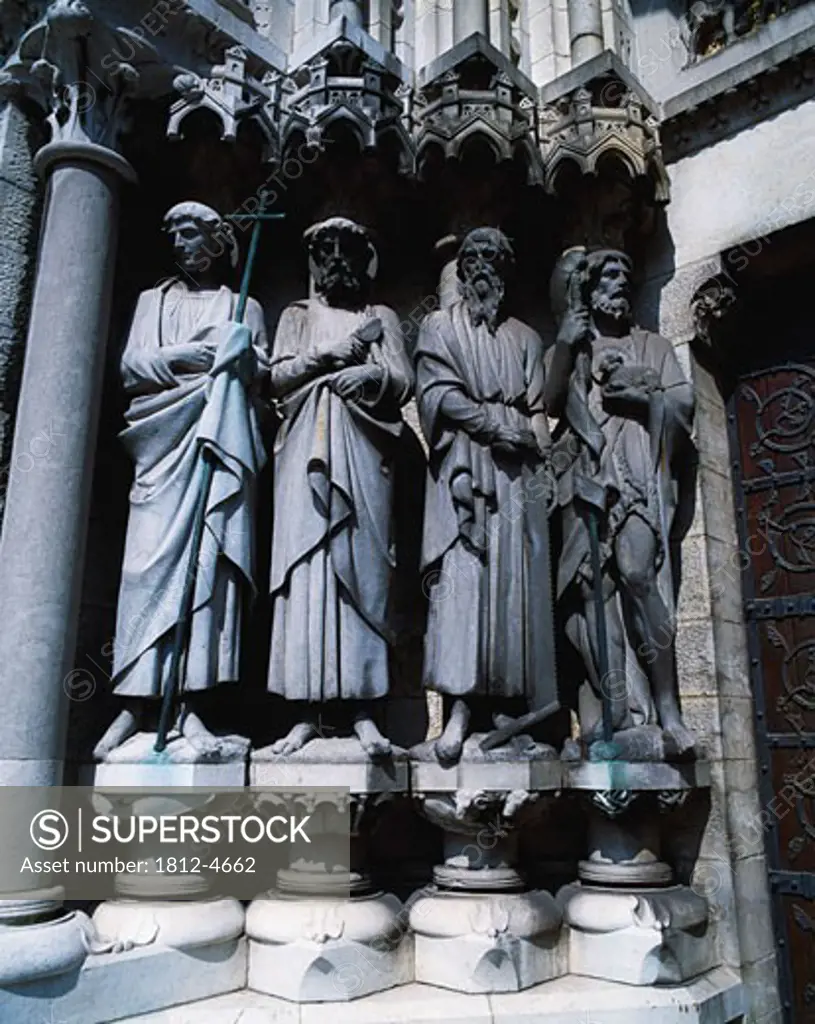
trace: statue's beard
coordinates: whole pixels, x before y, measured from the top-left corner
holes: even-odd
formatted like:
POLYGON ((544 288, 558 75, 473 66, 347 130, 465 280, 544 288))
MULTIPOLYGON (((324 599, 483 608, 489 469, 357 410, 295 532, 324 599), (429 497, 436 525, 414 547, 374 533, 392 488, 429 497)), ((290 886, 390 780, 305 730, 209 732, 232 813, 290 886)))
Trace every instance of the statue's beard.
POLYGON ((485 323, 491 333, 495 332, 505 295, 505 282, 491 267, 487 266, 476 271, 467 278, 460 281, 460 292, 474 327, 485 323))
POLYGON ((362 281, 349 262, 343 259, 333 259, 323 265, 315 276, 315 288, 329 303, 336 304, 352 302, 361 297, 363 290, 362 281))
POLYGON ((628 297, 624 294, 609 295, 596 292, 592 300, 593 309, 607 318, 618 323, 627 322, 631 316, 631 306, 628 297))

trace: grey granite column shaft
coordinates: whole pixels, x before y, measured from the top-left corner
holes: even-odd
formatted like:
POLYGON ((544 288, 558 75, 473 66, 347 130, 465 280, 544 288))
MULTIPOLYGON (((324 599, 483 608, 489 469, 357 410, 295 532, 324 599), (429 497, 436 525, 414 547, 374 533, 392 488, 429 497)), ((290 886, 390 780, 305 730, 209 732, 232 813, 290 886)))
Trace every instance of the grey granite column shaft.
POLYGON ((457 43, 477 32, 489 38, 489 19, 488 0, 460 0, 453 4, 454 41, 457 43))
POLYGON ((571 58, 573 66, 581 64, 602 52, 604 47, 601 0, 568 0, 568 10, 571 58))
POLYGON ((49 144, 37 155, 36 168, 49 176, 36 278, 13 445, 8 494, 0 547, 0 783, 7 785, 52 785, 60 783, 67 714, 66 677, 73 663, 102 378, 116 249, 119 177, 134 177, 129 165, 117 153, 100 146, 62 142, 49 144))

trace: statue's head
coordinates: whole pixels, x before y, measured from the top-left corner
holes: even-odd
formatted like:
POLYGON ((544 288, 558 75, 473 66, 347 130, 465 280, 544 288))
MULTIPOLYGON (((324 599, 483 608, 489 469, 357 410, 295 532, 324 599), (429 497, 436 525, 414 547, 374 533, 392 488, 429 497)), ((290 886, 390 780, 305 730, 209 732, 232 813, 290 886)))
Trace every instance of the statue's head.
POLYGON ((378 254, 369 234, 364 227, 349 219, 341 217, 334 217, 311 226, 303 235, 308 247, 310 267, 316 292, 331 305, 354 308, 362 304, 366 296, 370 283, 376 276, 378 268, 378 254))
POLYGON ((185 201, 174 206, 165 214, 163 225, 171 240, 177 265, 189 276, 196 279, 210 270, 215 263, 226 255, 233 267, 237 264, 238 248, 232 225, 215 210, 199 202, 185 201))
POLYGON ((633 267, 630 257, 618 250, 604 249, 588 253, 588 292, 590 308, 595 316, 614 324, 626 327, 630 322, 632 314, 631 293, 631 279, 633 267))
POLYGON ((470 231, 461 244, 457 258, 457 270, 461 293, 474 324, 486 323, 491 330, 495 329, 506 292, 506 284, 515 262, 514 251, 508 238, 498 228, 482 227, 470 231))

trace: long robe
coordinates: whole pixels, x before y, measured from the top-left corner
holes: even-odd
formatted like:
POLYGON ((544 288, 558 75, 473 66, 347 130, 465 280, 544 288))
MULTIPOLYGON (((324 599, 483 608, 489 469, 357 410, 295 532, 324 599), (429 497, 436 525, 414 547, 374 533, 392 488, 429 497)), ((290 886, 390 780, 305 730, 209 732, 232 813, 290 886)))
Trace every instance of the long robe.
POLYGON ((549 444, 544 407, 542 342, 536 333, 516 319, 506 319, 493 334, 484 324, 475 327, 463 302, 425 318, 417 346, 417 395, 421 424, 431 450, 426 497, 422 566, 429 589, 430 606, 425 644, 424 685, 450 695, 525 696, 534 709, 554 711, 558 705, 555 681, 546 481, 542 457, 529 449, 521 458, 497 453, 488 442, 489 422, 534 429, 543 449, 549 444))
POLYGON ((272 391, 278 398, 283 421, 274 447, 274 516, 270 591, 272 599, 272 628, 268 689, 291 700, 371 699, 385 696, 388 690, 388 645, 393 641, 391 589, 395 564, 392 519, 394 457, 404 428, 399 408, 411 394, 412 376, 396 314, 384 306, 371 306, 355 312, 333 308, 318 298, 293 304, 284 311, 276 333, 271 362, 272 391), (307 352, 326 351, 373 316, 380 317, 384 327, 383 341, 370 344, 366 360, 383 368, 383 381, 376 396, 341 399, 329 386, 335 372, 298 384, 307 352))
MULTIPOLYGON (((601 510, 601 562, 605 568, 613 563, 615 538, 628 518, 635 515, 649 526, 656 540, 659 590, 672 622, 675 617, 677 578, 672 556, 688 523, 694 493, 688 483, 692 465, 693 392, 681 369, 671 343, 662 336, 634 327, 626 337, 595 339, 590 360, 578 358, 569 383, 570 395, 554 436, 554 461, 558 476, 558 492, 563 536, 557 574, 557 599, 578 603, 590 598, 591 578, 589 538, 586 515, 575 501, 582 496, 591 496, 601 510), (600 363, 612 350, 621 353, 624 366, 646 366, 657 372, 661 386, 652 396, 647 415, 640 419, 620 415, 605 401, 599 379, 600 363), (578 597, 568 596, 574 583, 583 591, 578 597)), ((626 673, 631 685, 631 708, 635 724, 655 720, 646 678, 629 640, 626 645, 626 673)), ((606 573, 606 592, 612 585, 613 573, 606 573)), ((596 666, 589 665, 589 675, 596 680, 596 666)), ((588 628, 584 619, 579 627, 584 631, 588 628)))
POLYGON ((243 326, 233 321, 237 298, 228 288, 194 293, 178 280, 141 293, 120 367, 126 390, 132 396, 121 438, 135 465, 117 616, 113 676, 116 694, 133 697, 159 697, 166 683, 176 623, 179 618, 185 580, 191 565, 191 536, 203 471, 202 450, 206 446, 214 459, 214 472, 206 506, 205 527, 196 573, 189 646, 182 667, 182 688, 196 692, 238 678, 239 639, 243 598, 252 589, 254 480, 265 459, 253 405, 246 394, 250 378, 267 357, 263 311, 253 299, 249 301, 243 326), (207 340, 217 343, 216 361, 209 372, 174 374, 170 368, 168 349, 175 345, 207 340))

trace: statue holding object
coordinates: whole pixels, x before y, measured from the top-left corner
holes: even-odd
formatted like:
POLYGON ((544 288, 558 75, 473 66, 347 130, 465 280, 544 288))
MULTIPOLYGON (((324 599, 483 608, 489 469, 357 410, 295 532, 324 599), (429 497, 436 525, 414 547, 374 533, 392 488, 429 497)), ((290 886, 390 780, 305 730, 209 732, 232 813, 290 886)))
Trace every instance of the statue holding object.
POLYGON ((557 572, 557 599, 567 638, 579 654, 587 676, 579 695, 581 736, 595 756, 620 756, 620 750, 648 748, 647 727, 661 727, 656 757, 693 758, 696 740, 682 720, 675 666, 675 653, 678 544, 688 525, 694 493, 688 474, 693 465, 692 425, 695 399, 669 340, 633 325, 631 299, 632 264, 627 254, 613 250, 586 251, 577 248, 562 255, 552 278, 552 306, 559 325, 555 344, 547 354, 546 400, 549 413, 559 419, 553 438, 553 465, 558 478, 558 500, 562 543, 557 572), (609 728, 602 731, 603 704, 609 728), (609 732, 617 742, 608 749, 609 732))
POLYGON ((369 289, 377 274, 378 254, 366 229, 351 220, 337 216, 312 227, 305 233, 315 296, 292 304, 281 314, 271 358, 271 391, 283 420, 274 448, 274 516, 271 571, 272 629, 268 690, 298 704, 298 719, 287 735, 271 745, 272 754, 290 755, 321 734, 318 719, 325 712, 338 727, 347 711, 365 754, 371 758, 388 757, 392 748, 374 721, 374 703, 387 696, 389 688, 389 647, 395 638, 391 618, 395 561, 393 549, 393 469, 404 426, 400 410, 412 392, 413 376, 395 311, 369 301, 369 289))
POLYGON ((169 210, 164 221, 182 274, 140 295, 120 367, 130 403, 122 439, 135 464, 117 617, 113 672, 115 691, 127 703, 95 748, 95 756, 103 761, 145 724, 146 712, 164 697, 174 669, 174 650, 188 590, 190 599, 179 672, 183 699, 175 730, 202 760, 237 755, 246 744, 211 734, 195 706, 200 694, 223 682, 238 681, 241 621, 246 597, 253 592, 254 478, 266 459, 249 390, 267 360, 263 310, 252 298, 239 313, 239 296, 219 282, 220 258, 228 251, 233 267, 237 261, 237 244, 230 226, 215 210, 196 202, 183 202, 169 210), (199 507, 203 522, 199 546, 194 542, 199 507))
MULTIPOLYGON (((418 405, 421 424, 430 449, 425 511, 422 565, 429 603, 423 675, 425 686, 443 693, 451 706, 443 733, 435 742, 435 754, 442 763, 456 763, 474 723, 473 708, 490 713, 501 699, 507 708, 524 701, 539 721, 559 708, 555 677, 549 546, 549 435, 544 406, 544 364, 541 338, 529 326, 506 314, 504 299, 515 256, 508 238, 496 228, 478 228, 467 234, 456 257, 460 299, 449 308, 433 312, 423 321, 416 351, 418 405)), ((508 720, 499 714, 492 724, 507 729, 508 720)))

